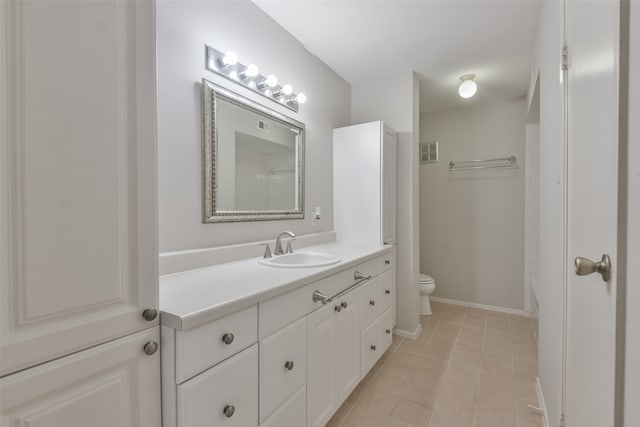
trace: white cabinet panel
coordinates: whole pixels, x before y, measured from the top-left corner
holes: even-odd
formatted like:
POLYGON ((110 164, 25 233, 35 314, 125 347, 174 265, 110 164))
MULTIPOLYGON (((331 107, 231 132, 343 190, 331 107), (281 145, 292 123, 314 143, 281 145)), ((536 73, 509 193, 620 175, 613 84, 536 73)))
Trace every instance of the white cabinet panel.
POLYGON ((338 407, 337 400, 337 354, 336 350, 337 342, 336 331, 334 319, 335 308, 333 304, 329 304, 311 314, 307 318, 308 365, 307 374, 307 427, 324 427, 338 407))
POLYGON ((380 343, 380 320, 378 319, 370 325, 367 329, 362 332, 361 339, 361 367, 362 371, 361 375, 363 379, 383 353, 380 343))
POLYGON ((360 298, 361 302, 360 307, 360 327, 362 331, 369 326, 375 319, 379 317, 379 277, 375 277, 363 285, 360 290, 360 298))
POLYGON ((342 308, 340 312, 335 315, 337 335, 337 364, 338 374, 337 379, 338 407, 342 404, 360 381, 360 337, 361 333, 359 325, 359 306, 360 302, 359 293, 359 288, 342 297, 338 302, 342 308))
POLYGON ((307 362, 307 333, 306 318, 303 318, 260 342, 259 384, 260 392, 259 396, 260 402, 260 422, 264 421, 269 415, 306 382, 307 362))
POLYGON ((393 324, 393 315, 392 308, 388 308, 385 312, 380 319, 380 354, 383 354, 390 346, 392 342, 393 324))
POLYGON ((155 115, 155 3, 127 1, 83 2, 61 0, 53 2, 24 1, 0 2, 4 50, 0 79, 9 92, 0 102, 8 117, 2 152, 3 196, 0 215, 3 219, 0 240, 1 269, 8 272, 1 277, 1 325, 0 373, 4 375, 157 324, 157 318, 148 323, 141 315, 145 308, 157 308, 157 235, 155 115))
POLYGON ((175 336, 176 340, 176 382, 181 383, 191 377, 257 342, 257 304, 246 309, 193 329, 182 331, 177 331, 175 336))
POLYGON ((395 290, 394 282, 393 277, 395 270, 391 269, 386 271, 379 276, 379 313, 381 314, 385 312, 386 310, 392 306, 395 290))
POLYGON ((305 427, 307 418, 306 413, 306 387, 304 386, 296 393, 267 419, 260 427, 305 427))
POLYGON ((178 427, 193 427, 214 426, 237 427, 254 427, 258 425, 258 348, 257 344, 178 386, 177 397, 177 405, 178 427))
POLYGON ((144 331, 13 374, 0 379, 0 424, 4 427, 87 427, 112 427, 119 426, 158 427, 160 423, 160 351, 148 356, 142 349, 147 342, 159 342, 159 327, 154 327, 144 331))

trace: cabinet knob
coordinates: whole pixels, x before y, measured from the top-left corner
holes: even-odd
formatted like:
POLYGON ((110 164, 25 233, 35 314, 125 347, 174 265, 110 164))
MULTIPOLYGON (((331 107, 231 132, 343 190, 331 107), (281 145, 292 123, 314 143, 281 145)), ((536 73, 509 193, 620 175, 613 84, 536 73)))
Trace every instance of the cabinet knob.
POLYGON ((386 289, 385 292, 386 295, 390 295, 391 292, 390 289, 386 289))
POLYGON ((234 415, 235 411, 235 406, 233 405, 226 405, 223 410, 224 415, 228 418, 232 417, 234 415))
POLYGON ((342 308, 347 308, 348 304, 346 301, 343 301, 341 304, 342 308))
POLYGON ((376 345, 371 345, 370 347, 372 351, 376 351, 376 345))
POLYGON ((389 329, 387 329, 385 330, 386 334, 391 334, 391 330, 389 329))
POLYGON ((386 259, 388 260, 385 260, 385 264, 388 265, 390 264, 390 260, 386 259))
POLYGON ((145 309, 142 314, 143 318, 147 321, 151 321, 155 320, 158 314, 157 310, 155 309, 150 309, 152 308, 148 309, 145 309))
POLYGON ((154 341, 150 341, 145 344, 143 348, 144 352, 148 355, 152 355, 155 354, 158 349, 158 343, 154 341))
POLYGON ((230 345, 234 340, 234 335, 231 333, 226 333, 222 336, 222 340, 226 345, 230 345))
POLYGON ((292 370, 294 366, 294 362, 292 361, 286 361, 284 366, 285 366, 286 369, 290 371, 292 370))
POLYGON ((340 305, 336 305, 334 308, 334 309, 336 312, 340 312, 342 308, 342 306, 340 305))
POLYGON ((370 300, 369 304, 372 306, 375 306, 375 300, 370 300))

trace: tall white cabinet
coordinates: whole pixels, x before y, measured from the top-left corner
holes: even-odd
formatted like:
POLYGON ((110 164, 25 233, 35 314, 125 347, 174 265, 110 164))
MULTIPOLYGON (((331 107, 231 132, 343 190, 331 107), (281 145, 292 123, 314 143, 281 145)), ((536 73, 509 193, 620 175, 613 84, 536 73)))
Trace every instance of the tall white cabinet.
POLYGON ((62 0, 51 2, 16 1, 0 2, 0 113, 1 120, 0 211, 0 393, 1 425, 84 426, 160 426, 159 355, 154 343, 158 343, 157 249, 155 105, 155 11, 153 2, 122 1, 84 2, 62 0))
POLYGON ((381 121, 367 123, 334 129, 333 138, 334 188, 334 225, 338 241, 361 244, 396 244, 396 226, 397 136, 395 132, 381 121))

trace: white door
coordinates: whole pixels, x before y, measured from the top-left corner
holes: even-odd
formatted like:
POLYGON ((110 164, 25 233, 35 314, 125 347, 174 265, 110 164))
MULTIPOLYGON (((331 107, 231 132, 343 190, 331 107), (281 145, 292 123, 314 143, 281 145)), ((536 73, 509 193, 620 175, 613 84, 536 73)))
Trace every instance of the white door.
POLYGON ((0 379, 0 425, 8 427, 26 426, 37 427, 114 427, 118 426, 157 427, 161 425, 160 412, 160 352, 156 351, 149 355, 144 351, 146 343, 159 342, 159 328, 155 327, 128 336, 0 379))
POLYGON ((324 427, 338 407, 337 402, 337 346, 335 309, 337 303, 326 305, 308 316, 307 322, 307 407, 308 427, 324 427))
POLYGON ((337 360, 338 368, 338 406, 342 404, 360 382, 360 344, 359 301, 359 290, 355 290, 344 296, 339 302, 341 305, 341 311, 336 315, 337 341, 337 348, 338 356, 337 360))
POLYGON ((1 128, 0 189, 0 342, 0 374, 4 375, 157 324, 158 320, 143 320, 143 309, 157 309, 157 229, 155 127, 155 17, 153 1, 0 1, 0 94, 0 98, 1 128))
POLYGON ((618 138, 618 97, 620 17, 619 0, 606 1, 567 1, 566 40, 568 48, 568 97, 567 101, 568 123, 568 217, 567 225, 568 253, 566 388, 566 425, 570 427, 614 427, 614 403, 616 324, 616 281, 618 138), (585 257, 598 262, 603 254, 609 254, 613 265, 611 279, 605 282, 600 274, 596 273, 580 277, 572 270, 575 257, 585 257))

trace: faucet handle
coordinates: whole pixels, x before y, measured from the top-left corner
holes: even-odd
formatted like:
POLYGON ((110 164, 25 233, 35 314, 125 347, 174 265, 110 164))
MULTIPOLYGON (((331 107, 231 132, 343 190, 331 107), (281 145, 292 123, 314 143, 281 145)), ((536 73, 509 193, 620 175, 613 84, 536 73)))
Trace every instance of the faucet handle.
POLYGON ((259 245, 264 245, 265 247, 265 251, 263 257, 265 259, 272 258, 272 255, 269 243, 262 243, 259 245))
POLYGON ((286 249, 286 253, 293 253, 292 245, 292 241, 296 240, 294 239, 296 238, 292 238, 288 240, 286 249))

